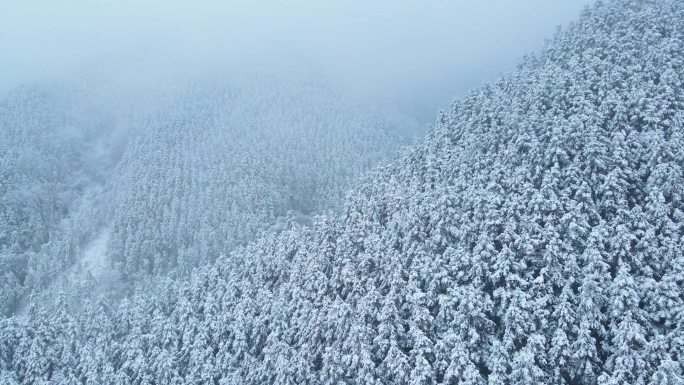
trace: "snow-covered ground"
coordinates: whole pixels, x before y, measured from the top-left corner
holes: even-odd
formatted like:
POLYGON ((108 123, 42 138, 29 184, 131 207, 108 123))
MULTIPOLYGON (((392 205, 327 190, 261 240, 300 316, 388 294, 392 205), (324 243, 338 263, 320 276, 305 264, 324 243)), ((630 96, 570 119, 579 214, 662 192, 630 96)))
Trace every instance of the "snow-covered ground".
POLYGON ((80 259, 67 274, 68 280, 74 283, 83 282, 83 280, 92 280, 96 288, 103 291, 116 285, 119 281, 119 274, 112 266, 107 257, 107 247, 110 236, 109 228, 105 227, 97 233, 93 239, 83 247, 80 259))
POLYGON ((97 280, 98 280, 112 271, 111 266, 108 264, 106 256, 107 245, 109 238, 109 233, 108 229, 103 229, 98 234, 90 243, 85 246, 83 250, 80 262, 84 271, 89 273, 97 280))
MULTIPOLYGON (((62 291, 67 287, 77 287, 86 285, 90 281, 91 288, 103 293, 107 289, 114 287, 119 281, 119 275, 112 267, 107 258, 107 246, 110 235, 109 229, 105 227, 98 232, 96 236, 83 247, 80 255, 80 259, 62 275, 54 280, 44 292, 51 293, 56 293, 62 291)), ((26 315, 26 311, 30 300, 30 296, 26 296, 22 301, 16 314, 22 316, 26 315)))

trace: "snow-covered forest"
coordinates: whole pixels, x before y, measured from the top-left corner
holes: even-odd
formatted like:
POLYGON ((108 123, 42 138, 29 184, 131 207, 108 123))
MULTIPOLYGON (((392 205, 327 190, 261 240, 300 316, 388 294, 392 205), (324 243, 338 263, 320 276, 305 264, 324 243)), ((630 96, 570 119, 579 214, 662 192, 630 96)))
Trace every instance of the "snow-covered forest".
POLYGON ((96 79, 21 86, 0 98, 0 384, 447 384, 684 385, 684 2, 677 0, 605 0, 586 8, 574 22, 550 36, 542 50, 525 56, 514 70, 455 99, 414 144, 392 114, 349 97, 307 71, 281 76, 285 70, 236 74, 217 72, 182 82, 160 96, 108 103, 113 92, 96 79))
POLYGON ((62 288, 85 285, 88 291, 101 280, 108 284, 107 291, 124 289, 131 284, 145 283, 147 275, 182 275, 268 230, 276 231, 289 216, 308 223, 313 214, 335 211, 353 180, 397 150, 404 139, 380 114, 340 97, 322 84, 288 75, 286 80, 274 74, 243 75, 235 81, 226 75, 194 80, 167 98, 163 105, 135 116, 103 115, 97 107, 85 112, 83 99, 95 100, 98 96, 84 89, 75 94, 39 87, 20 89, 3 100, 3 146, 10 150, 1 158, 5 169, 2 220, 3 313, 21 312, 26 295, 51 295, 62 288), (84 266, 93 262, 97 265, 111 265, 97 273, 84 266), (102 243, 96 253, 86 250, 91 243, 102 243), (68 111, 70 105, 80 106, 78 111, 68 111))

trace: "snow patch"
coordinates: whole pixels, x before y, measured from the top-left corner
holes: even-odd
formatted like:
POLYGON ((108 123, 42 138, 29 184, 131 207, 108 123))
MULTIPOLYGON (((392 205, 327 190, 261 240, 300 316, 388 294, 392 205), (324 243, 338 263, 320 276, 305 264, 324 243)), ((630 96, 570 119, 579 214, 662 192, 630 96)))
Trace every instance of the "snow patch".
POLYGON ((109 230, 105 229, 100 232, 90 243, 86 245, 83 251, 81 259, 81 264, 84 270, 92 275, 97 280, 108 272, 109 265, 106 256, 107 245, 109 240, 110 234, 109 230))

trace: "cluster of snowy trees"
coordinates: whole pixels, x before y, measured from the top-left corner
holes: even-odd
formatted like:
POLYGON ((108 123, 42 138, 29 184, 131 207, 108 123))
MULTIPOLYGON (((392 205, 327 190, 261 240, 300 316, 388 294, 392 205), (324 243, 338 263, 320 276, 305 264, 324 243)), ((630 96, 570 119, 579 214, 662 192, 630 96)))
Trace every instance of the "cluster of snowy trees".
POLYGON ((55 287, 66 288, 72 298, 78 286, 96 284, 81 265, 87 245, 100 234, 108 234, 107 258, 125 280, 115 291, 135 286, 134 278, 151 273, 184 275, 192 268, 212 260, 279 223, 288 211, 295 211, 303 221, 313 214, 340 208, 344 192, 366 170, 394 154, 403 140, 383 115, 339 96, 328 86, 282 70, 262 73, 208 76, 204 79, 180 80, 156 101, 137 96, 125 103, 118 99, 134 91, 114 88, 103 74, 86 74, 85 80, 63 81, 59 86, 39 84, 20 88, 0 99, 0 308, 0 315, 24 311, 26 299, 35 292, 34 301, 53 300, 55 287), (76 279, 72 271, 82 274, 76 279))
MULTIPOLYGON (((99 165, 107 163, 91 150, 101 141, 103 135, 111 131, 112 121, 90 101, 92 96, 80 85, 70 88, 28 85, 19 88, 0 99, 0 315, 12 311, 27 288, 39 288, 50 280, 77 257, 79 238, 84 235, 76 229, 67 217, 81 205, 80 198, 101 178, 99 165)), ((79 218, 81 227, 88 227, 92 222, 87 218, 79 218)))
POLYGON ((440 114, 427 136, 394 163, 383 168, 350 193, 339 216, 318 216, 311 228, 292 223, 281 233, 268 235, 195 272, 186 281, 167 281, 153 293, 140 293, 114 306, 103 301, 81 304, 76 312, 61 295, 50 310, 30 306, 27 317, 0 320, 0 379, 6 383, 115 384, 678 384, 684 383, 684 91, 684 3, 678 0, 616 0, 599 3, 584 12, 580 20, 555 36, 541 54, 526 58, 515 72, 453 104, 449 112, 440 114))
POLYGON ((270 75, 248 75, 236 79, 214 77, 194 83, 147 124, 141 136, 125 154, 113 184, 115 206, 108 254, 124 276, 165 272, 177 267, 184 270, 210 261, 268 228, 289 211, 294 211, 305 217, 340 207, 344 193, 362 173, 390 156, 401 140, 380 116, 341 98, 322 85, 292 76, 284 79, 270 75))

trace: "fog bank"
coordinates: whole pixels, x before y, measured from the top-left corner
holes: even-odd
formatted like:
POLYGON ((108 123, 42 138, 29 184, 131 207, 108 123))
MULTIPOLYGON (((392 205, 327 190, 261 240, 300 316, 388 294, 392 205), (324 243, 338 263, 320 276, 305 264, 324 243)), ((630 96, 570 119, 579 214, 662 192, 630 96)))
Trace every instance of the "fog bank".
MULTIPOLYGON (((147 61, 160 71, 175 74, 201 72, 223 67, 248 68, 279 65, 284 61, 306 65, 353 95, 376 105, 393 107, 421 121, 430 121, 436 110, 448 104, 451 99, 513 67, 523 53, 541 48, 544 38, 552 34, 556 26, 565 24, 576 17, 591 0, 569 0, 561 2, 538 0, 487 0, 475 2, 462 0, 388 1, 232 0, 228 1, 134 0, 27 0, 3 5, 0 15, 0 48, 3 58, 0 74, 0 93, 25 82, 44 80, 91 63, 117 62, 116 69, 127 61, 147 61)), ((128 65, 136 72, 136 65, 128 65)))

